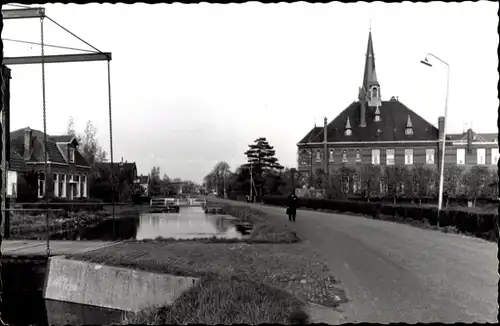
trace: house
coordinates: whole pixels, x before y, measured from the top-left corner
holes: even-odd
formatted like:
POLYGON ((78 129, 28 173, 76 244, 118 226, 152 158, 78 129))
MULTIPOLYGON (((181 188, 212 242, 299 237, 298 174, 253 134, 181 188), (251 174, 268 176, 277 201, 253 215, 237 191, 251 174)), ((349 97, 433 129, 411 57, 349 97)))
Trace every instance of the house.
MULTIPOLYGON (((328 173, 341 166, 354 167, 365 164, 382 165, 408 165, 421 164, 437 168, 441 161, 441 151, 444 128, 444 117, 439 117, 437 128, 399 101, 398 97, 392 97, 387 101, 381 98, 381 86, 377 78, 371 30, 368 36, 368 41, 362 85, 359 89, 358 99, 352 103, 330 122, 325 117, 323 127, 314 126, 298 143, 298 169, 307 181, 319 169, 328 173)), ((477 134, 469 129, 466 134, 446 136, 445 164, 496 164, 498 160, 498 143, 496 134, 477 134)))
POLYGON ((17 198, 18 188, 18 184, 23 181, 20 180, 27 171, 28 173, 28 169, 24 160, 18 153, 11 149, 10 152, 10 160, 7 169, 6 198, 17 198))
POLYGON ((11 167, 21 158, 26 166, 26 170, 33 171, 39 173, 38 182, 38 197, 59 198, 71 199, 89 197, 89 192, 88 178, 91 169, 88 163, 79 151, 79 144, 75 136, 69 135, 64 135, 54 136, 46 135, 46 148, 44 140, 44 133, 40 131, 27 127, 10 132, 10 143, 11 157, 9 163, 11 167), (45 148, 47 153, 47 164, 48 174, 46 177, 45 158, 45 148))
POLYGON ((113 171, 110 162, 97 163, 95 164, 97 176, 97 180, 100 180, 106 182, 111 179, 111 170, 115 178, 115 195, 118 195, 118 200, 124 201, 129 200, 137 186, 137 167, 135 162, 131 162, 123 161, 123 157, 120 162, 113 162, 113 171))
MULTIPOLYGON (((114 174, 120 182, 120 179, 125 180, 125 179, 130 181, 130 183, 134 183, 137 178, 137 167, 135 162, 131 162, 123 161, 123 157, 120 162, 113 162, 113 168, 114 174)), ((105 178, 110 176, 111 170, 111 162, 104 162, 102 163, 96 163, 96 167, 99 178, 105 178)))

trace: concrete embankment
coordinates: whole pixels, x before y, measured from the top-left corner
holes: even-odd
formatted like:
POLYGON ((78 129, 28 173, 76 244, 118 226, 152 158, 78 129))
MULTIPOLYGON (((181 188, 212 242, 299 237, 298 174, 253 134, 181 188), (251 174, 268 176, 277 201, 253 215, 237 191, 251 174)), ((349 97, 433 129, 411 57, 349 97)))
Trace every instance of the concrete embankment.
POLYGON ((75 260, 66 259, 62 257, 53 257, 49 259, 43 294, 45 299, 94 306, 104 308, 135 312, 148 307, 173 303, 181 294, 198 283, 199 279, 191 277, 183 277, 166 274, 154 273, 75 260))

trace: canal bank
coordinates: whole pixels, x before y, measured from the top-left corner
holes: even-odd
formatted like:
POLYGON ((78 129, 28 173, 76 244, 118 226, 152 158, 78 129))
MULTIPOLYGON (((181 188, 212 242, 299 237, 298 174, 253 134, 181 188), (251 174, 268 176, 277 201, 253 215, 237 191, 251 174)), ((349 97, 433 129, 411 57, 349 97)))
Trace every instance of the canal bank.
MULTIPOLYGON (((342 293, 319 259, 302 244, 251 243, 242 243, 235 239, 227 239, 227 230, 235 226, 228 221, 203 214, 185 214, 190 210, 184 210, 184 215, 167 214, 156 219, 151 216, 139 223, 135 238, 140 234, 150 234, 141 240, 127 240, 115 245, 85 253, 71 255, 65 258, 101 265, 129 268, 152 273, 166 273, 179 276, 201 278, 200 284, 193 287, 180 296, 176 303, 155 312, 130 316, 128 320, 134 323, 144 322, 133 318, 143 318, 160 313, 157 317, 166 322, 180 320, 193 323, 203 323, 220 321, 242 323, 288 323, 288 319, 293 312, 303 309, 307 300, 335 306, 342 300, 342 293), (170 233, 163 234, 171 239, 161 240, 154 240, 155 233, 150 230, 179 230, 173 238, 170 233), (206 239, 210 237, 220 236, 217 241, 206 239), (200 224, 206 228, 200 232, 200 224), (213 297, 218 298, 219 302, 214 302, 213 297), (217 221, 224 225, 218 226, 217 221), (197 237, 205 239, 191 239, 197 237)), ((107 308, 103 310, 80 304, 63 304, 57 301, 45 301, 43 310, 47 315, 56 310, 61 311, 61 318, 69 318, 68 323, 82 323, 83 317, 93 316, 91 323, 95 323, 96 318, 123 318, 123 312, 107 308), (56 307, 67 307, 62 310, 56 307)), ((112 323, 100 321, 100 325, 112 323)))

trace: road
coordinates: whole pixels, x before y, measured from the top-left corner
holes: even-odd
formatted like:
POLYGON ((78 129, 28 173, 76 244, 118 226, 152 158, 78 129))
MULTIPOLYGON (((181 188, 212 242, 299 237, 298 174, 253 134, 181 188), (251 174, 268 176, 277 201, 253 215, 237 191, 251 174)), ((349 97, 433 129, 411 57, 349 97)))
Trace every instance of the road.
MULTIPOLYGON (((497 322, 498 271, 497 245, 480 239, 418 228, 406 225, 368 219, 363 217, 299 210, 297 216, 297 221, 293 227, 299 236, 323 256, 334 277, 340 281, 349 301, 341 306, 339 312, 328 311, 319 322, 334 324, 345 322, 374 322, 378 323, 401 322, 413 323, 420 322, 497 322)), ((284 213, 284 208, 248 204, 260 209, 289 223, 284 213)))

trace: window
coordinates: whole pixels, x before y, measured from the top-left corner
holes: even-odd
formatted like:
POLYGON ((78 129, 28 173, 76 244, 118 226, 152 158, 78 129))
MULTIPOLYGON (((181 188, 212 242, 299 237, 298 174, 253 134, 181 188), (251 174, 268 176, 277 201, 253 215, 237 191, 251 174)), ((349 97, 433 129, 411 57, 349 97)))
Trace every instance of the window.
POLYGON ((434 149, 426 149, 426 164, 434 164, 434 160, 435 154, 434 149))
POLYGON ((45 195, 45 175, 44 173, 40 173, 38 179, 38 197, 41 198, 45 195))
POLYGON ((352 130, 350 129, 346 129, 345 132, 346 137, 347 136, 351 136, 352 134, 352 130))
POLYGON ((345 163, 347 162, 347 150, 343 150, 342 155, 342 162, 345 163))
POLYGON ((74 163, 75 161, 75 149, 71 147, 69 149, 69 161, 70 163, 74 163))
POLYGON ((60 174, 59 177, 59 196, 63 198, 66 198, 66 175, 64 174, 60 174))
POLYGON ((499 148, 492 148, 491 151, 491 164, 497 165, 499 158, 499 148))
POLYGON ((486 149, 484 148, 478 148, 477 151, 477 164, 485 164, 486 162, 486 149))
POLYGON ((53 182, 54 195, 55 197, 59 197, 59 189, 58 174, 53 174, 53 182))
POLYGON ((17 172, 15 171, 8 171, 7 180, 7 186, 6 193, 7 191, 7 196, 16 197, 17 195, 17 172))
POLYGON ((80 198, 81 196, 81 192, 80 179, 80 175, 74 175, 73 178, 74 183, 75 181, 76 187, 76 193, 72 194, 75 196, 73 197, 80 198))
POLYGON ((332 148, 329 152, 329 162, 334 162, 334 151, 332 148))
POLYGON ((457 164, 465 164, 465 149, 463 148, 458 148, 456 154, 457 164))
POLYGON ((413 149, 405 149, 405 164, 408 165, 412 165, 413 163, 413 149))
POLYGON ((82 176, 82 197, 87 197, 87 176, 83 175, 82 176))
POLYGON ((376 165, 380 164, 380 150, 378 149, 373 149, 372 152, 372 164, 376 165))
POLYGON ((405 135, 413 135, 413 129, 411 127, 407 127, 406 129, 405 127, 405 135))
POLYGON ((394 153, 394 149, 387 149, 386 152, 386 164, 389 165, 393 165, 395 164, 394 153))
POLYGON ((373 87, 372 90, 372 98, 377 98, 378 92, 377 88, 375 87, 373 87))
POLYGON ((318 150, 316 152, 316 162, 321 162, 321 152, 322 151, 318 150))
POLYGON ((309 154, 306 150, 302 150, 300 153, 299 157, 300 163, 300 164, 305 165, 307 165, 309 160, 308 159, 309 154))

